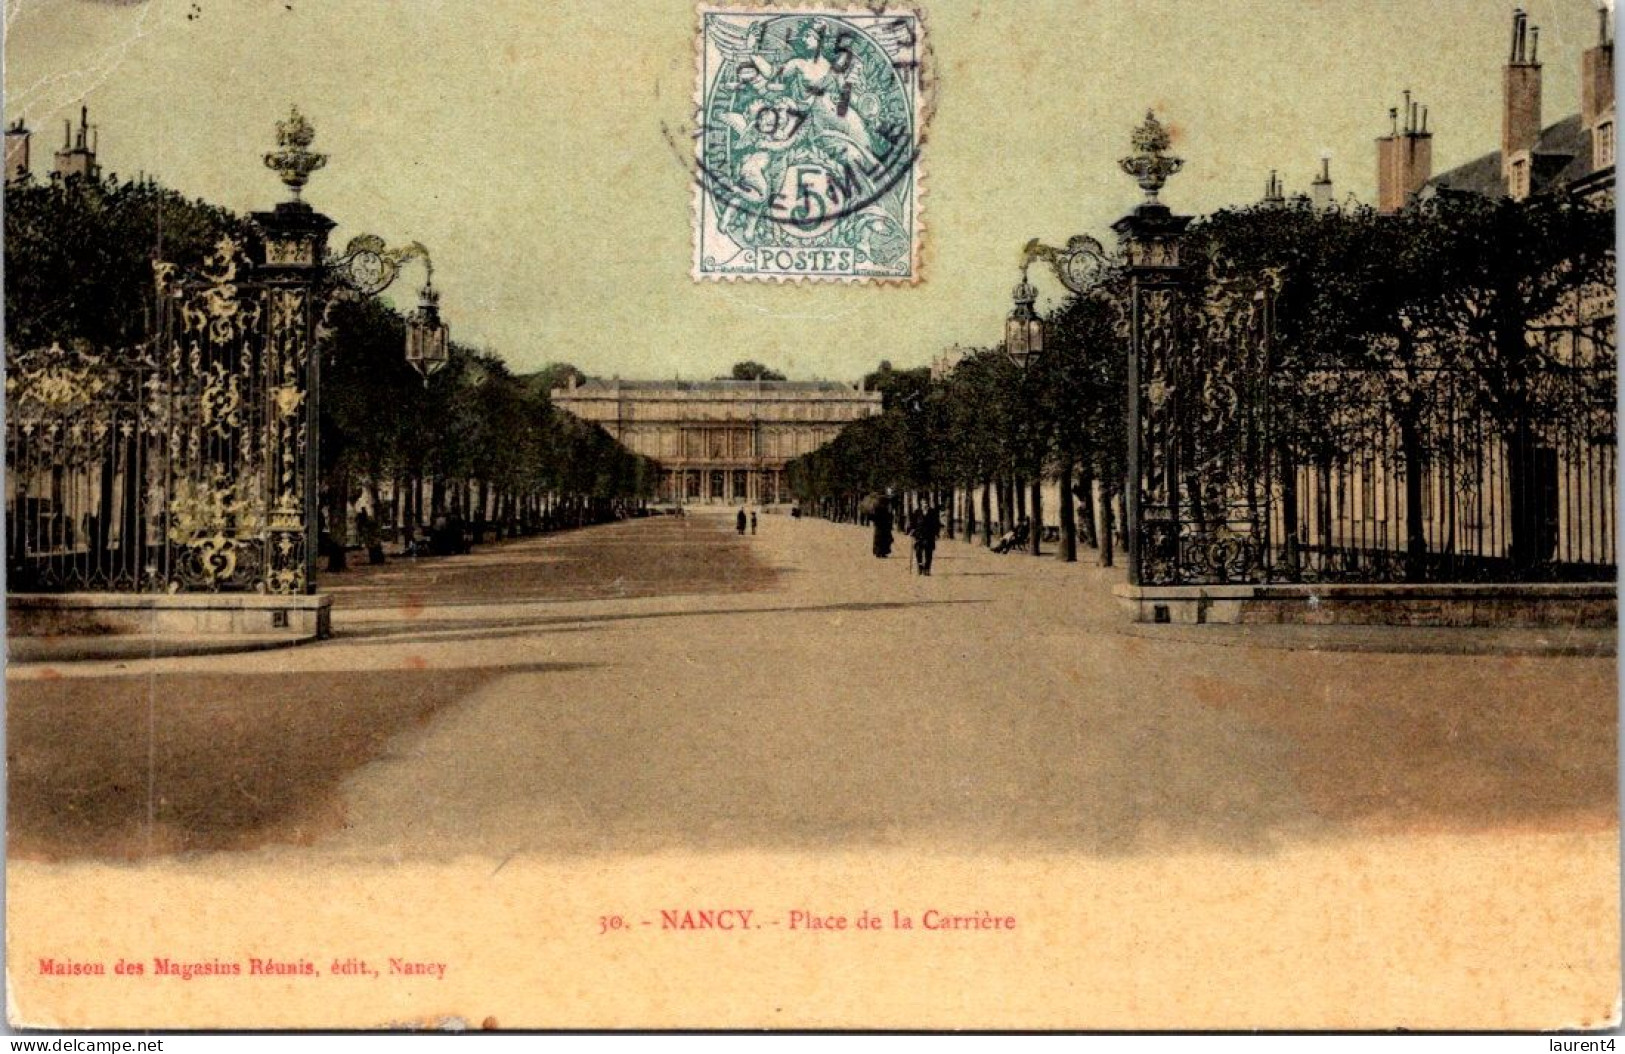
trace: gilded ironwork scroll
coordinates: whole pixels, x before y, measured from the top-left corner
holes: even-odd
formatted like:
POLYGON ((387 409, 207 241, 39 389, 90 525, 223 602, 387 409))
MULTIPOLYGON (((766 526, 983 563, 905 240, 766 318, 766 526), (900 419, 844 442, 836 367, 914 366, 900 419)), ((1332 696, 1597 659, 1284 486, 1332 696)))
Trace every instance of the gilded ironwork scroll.
POLYGON ((154 267, 159 326, 145 347, 110 352, 75 346, 9 351, 7 378, 7 558, 9 578, 15 591, 249 591, 287 594, 307 592, 311 429, 312 289, 304 280, 257 280, 241 245, 226 238, 218 244, 195 276, 183 276, 168 262, 154 267))

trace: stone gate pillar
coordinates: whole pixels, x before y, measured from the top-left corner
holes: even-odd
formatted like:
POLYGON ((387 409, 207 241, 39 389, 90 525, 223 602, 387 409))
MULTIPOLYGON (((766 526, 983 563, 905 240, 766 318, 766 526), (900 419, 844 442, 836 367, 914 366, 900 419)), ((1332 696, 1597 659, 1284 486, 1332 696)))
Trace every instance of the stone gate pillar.
POLYGON ((1135 177, 1148 197, 1129 214, 1114 224, 1130 286, 1130 346, 1127 367, 1127 475, 1124 499, 1129 584, 1136 587, 1147 583, 1147 565, 1177 552, 1179 544, 1177 517, 1178 473, 1176 444, 1172 443, 1178 396, 1170 382, 1175 374, 1173 356, 1179 354, 1179 332, 1187 270, 1181 255, 1182 236, 1192 217, 1175 215, 1156 198, 1160 188, 1184 164, 1181 158, 1166 156, 1170 137, 1150 112, 1131 139, 1138 152, 1120 163, 1125 172, 1135 177))
POLYGON ((297 536, 302 550, 302 592, 316 593, 316 565, 320 526, 320 473, 319 422, 321 367, 317 329, 321 313, 328 234, 336 224, 301 200, 300 194, 311 173, 325 165, 327 156, 310 152, 315 130, 296 108, 277 126, 279 150, 266 155, 264 161, 292 191, 292 198, 252 217, 264 247, 259 274, 269 289, 275 326, 266 353, 279 360, 268 364, 268 373, 280 382, 276 393, 277 421, 272 423, 268 446, 277 451, 278 477, 274 484, 273 510, 270 522, 274 548, 291 556, 297 536))

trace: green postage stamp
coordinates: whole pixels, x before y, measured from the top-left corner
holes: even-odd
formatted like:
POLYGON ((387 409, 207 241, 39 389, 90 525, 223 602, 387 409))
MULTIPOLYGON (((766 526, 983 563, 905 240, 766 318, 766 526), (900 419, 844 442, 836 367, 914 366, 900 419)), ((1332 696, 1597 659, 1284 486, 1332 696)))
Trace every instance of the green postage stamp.
POLYGON ((736 279, 916 282, 921 233, 920 160, 925 108, 922 99, 923 29, 918 11, 877 9, 701 7, 700 12, 694 275, 697 279, 736 279))

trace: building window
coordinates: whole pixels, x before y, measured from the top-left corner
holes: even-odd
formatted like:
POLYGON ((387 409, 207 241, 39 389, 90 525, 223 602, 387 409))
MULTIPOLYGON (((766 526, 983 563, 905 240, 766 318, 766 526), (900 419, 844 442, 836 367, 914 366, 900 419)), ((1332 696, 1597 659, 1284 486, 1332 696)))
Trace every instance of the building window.
POLYGON ((1594 168, 1599 169, 1612 166, 1615 162, 1615 129, 1613 120, 1609 120, 1598 124, 1595 131, 1594 144, 1594 168))
POLYGON ((1529 196, 1530 190, 1529 162, 1527 158, 1522 158, 1513 162, 1511 169, 1511 177, 1509 191, 1514 200, 1523 200, 1529 196))

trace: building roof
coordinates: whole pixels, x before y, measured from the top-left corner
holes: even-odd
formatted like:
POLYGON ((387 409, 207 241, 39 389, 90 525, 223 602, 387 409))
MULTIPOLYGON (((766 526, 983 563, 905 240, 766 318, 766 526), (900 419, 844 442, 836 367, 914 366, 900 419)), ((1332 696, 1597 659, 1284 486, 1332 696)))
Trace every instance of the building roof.
POLYGON ((588 378, 577 385, 574 390, 580 392, 631 391, 763 392, 768 393, 823 392, 854 393, 857 386, 836 381, 711 380, 707 381, 665 380, 631 380, 588 378))
MULTIPOLYGON (((1536 192, 1573 183, 1591 174, 1592 146, 1590 131, 1582 127, 1580 114, 1573 114, 1545 128, 1541 133, 1532 151, 1534 158, 1532 189, 1536 192)), ((1507 189, 1502 170, 1501 152, 1496 150, 1432 178, 1425 186, 1435 189, 1493 197, 1506 196, 1507 189)))

